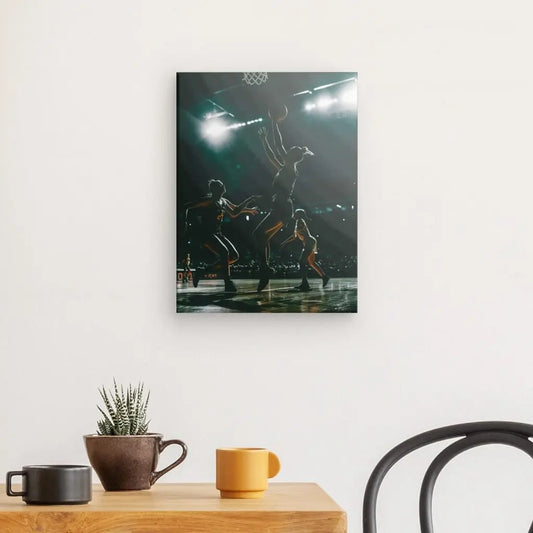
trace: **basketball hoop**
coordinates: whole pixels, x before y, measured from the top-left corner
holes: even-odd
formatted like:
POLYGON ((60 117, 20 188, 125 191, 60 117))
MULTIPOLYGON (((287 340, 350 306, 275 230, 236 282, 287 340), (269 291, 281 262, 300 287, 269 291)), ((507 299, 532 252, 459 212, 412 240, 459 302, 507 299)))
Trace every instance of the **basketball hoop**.
POLYGON ((268 81, 268 72, 244 72, 243 75, 242 81, 249 85, 260 85, 268 81))

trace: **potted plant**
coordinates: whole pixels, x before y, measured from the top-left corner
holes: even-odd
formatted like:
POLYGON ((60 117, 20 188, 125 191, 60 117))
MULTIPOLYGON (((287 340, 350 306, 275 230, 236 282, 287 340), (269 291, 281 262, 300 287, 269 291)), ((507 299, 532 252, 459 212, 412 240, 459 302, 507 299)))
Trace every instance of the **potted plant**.
POLYGON ((178 439, 164 440, 160 433, 148 433, 147 411, 150 393, 145 394, 143 383, 135 387, 130 384, 126 389, 113 381, 113 387, 107 391, 103 386, 99 391, 104 407, 97 406, 103 418, 97 422, 97 433, 84 436, 85 444, 90 462, 105 489, 109 491, 122 490, 137 490, 148 489, 163 475, 183 462, 187 454, 187 445, 178 439), (169 444, 178 444, 182 449, 182 453, 177 460, 161 471, 156 471, 159 455, 169 444))

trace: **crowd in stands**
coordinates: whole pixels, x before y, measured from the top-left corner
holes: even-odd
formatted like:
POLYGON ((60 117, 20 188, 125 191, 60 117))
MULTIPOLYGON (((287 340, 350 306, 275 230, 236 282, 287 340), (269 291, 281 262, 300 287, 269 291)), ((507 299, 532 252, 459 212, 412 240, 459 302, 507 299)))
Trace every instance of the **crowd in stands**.
MULTIPOLYGON (((357 277, 357 261, 356 256, 338 255, 329 254, 322 256, 319 254, 317 258, 322 266, 330 277, 336 278, 345 277, 357 277)), ((297 254, 291 255, 284 257, 279 257, 271 261, 270 265, 273 270, 272 277, 280 279, 287 278, 297 278, 301 276, 298 258, 297 254)), ((255 258, 248 254, 232 266, 232 277, 238 279, 249 279, 258 277, 259 266, 255 258)))

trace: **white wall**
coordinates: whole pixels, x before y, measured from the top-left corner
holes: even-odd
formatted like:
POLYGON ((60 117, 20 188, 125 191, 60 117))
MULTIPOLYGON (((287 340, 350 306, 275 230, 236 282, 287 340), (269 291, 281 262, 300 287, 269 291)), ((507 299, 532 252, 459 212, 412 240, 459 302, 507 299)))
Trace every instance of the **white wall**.
MULTIPOLYGON (((95 430, 97 386, 116 377, 123 381, 142 379, 152 388, 152 428, 188 442, 191 457, 165 481, 213 481, 215 447, 222 445, 260 445, 277 451, 284 465, 279 480, 316 480, 348 511, 352 532, 359 531, 361 502, 366 478, 381 455, 401 439, 434 426, 480 419, 532 420, 533 410, 531 349, 533 308, 532 177, 531 140, 533 77, 531 66, 531 4, 525 1, 329 0, 284 1, 66 0, 1 0, 0 11, 0 472, 34 462, 87 462, 80 435, 95 430), (360 313, 354 316, 177 316, 174 311, 175 129, 175 72, 195 70, 344 70, 360 71, 360 313)), ((436 492, 437 531, 470 532, 526 531, 532 517, 533 463, 516 451, 496 447, 467 453, 446 470, 436 492)), ((418 481, 434 451, 420 452, 393 471, 381 498, 382 532, 416 531, 418 481)))

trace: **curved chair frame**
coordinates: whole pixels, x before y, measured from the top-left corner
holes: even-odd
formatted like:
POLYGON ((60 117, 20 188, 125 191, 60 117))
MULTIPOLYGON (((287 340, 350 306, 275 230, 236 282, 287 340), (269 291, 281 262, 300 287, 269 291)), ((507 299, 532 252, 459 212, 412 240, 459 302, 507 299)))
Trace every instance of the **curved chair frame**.
MULTIPOLYGON (((383 480, 388 472, 397 462, 410 453, 424 446, 448 439, 464 437, 445 448, 436 458, 429 467, 423 480, 420 494, 419 507, 421 533, 433 533, 432 505, 433 493, 436 481, 443 468, 455 457, 465 451, 480 446, 490 444, 501 444, 518 448, 533 458, 533 442, 528 439, 533 436, 533 425, 511 422, 477 422, 449 426, 422 433, 407 440, 395 447, 381 459, 370 476, 365 492, 363 510, 363 533, 377 533, 376 516, 376 508, 378 493, 383 480)), ((533 533, 533 524, 528 532, 533 533)))

